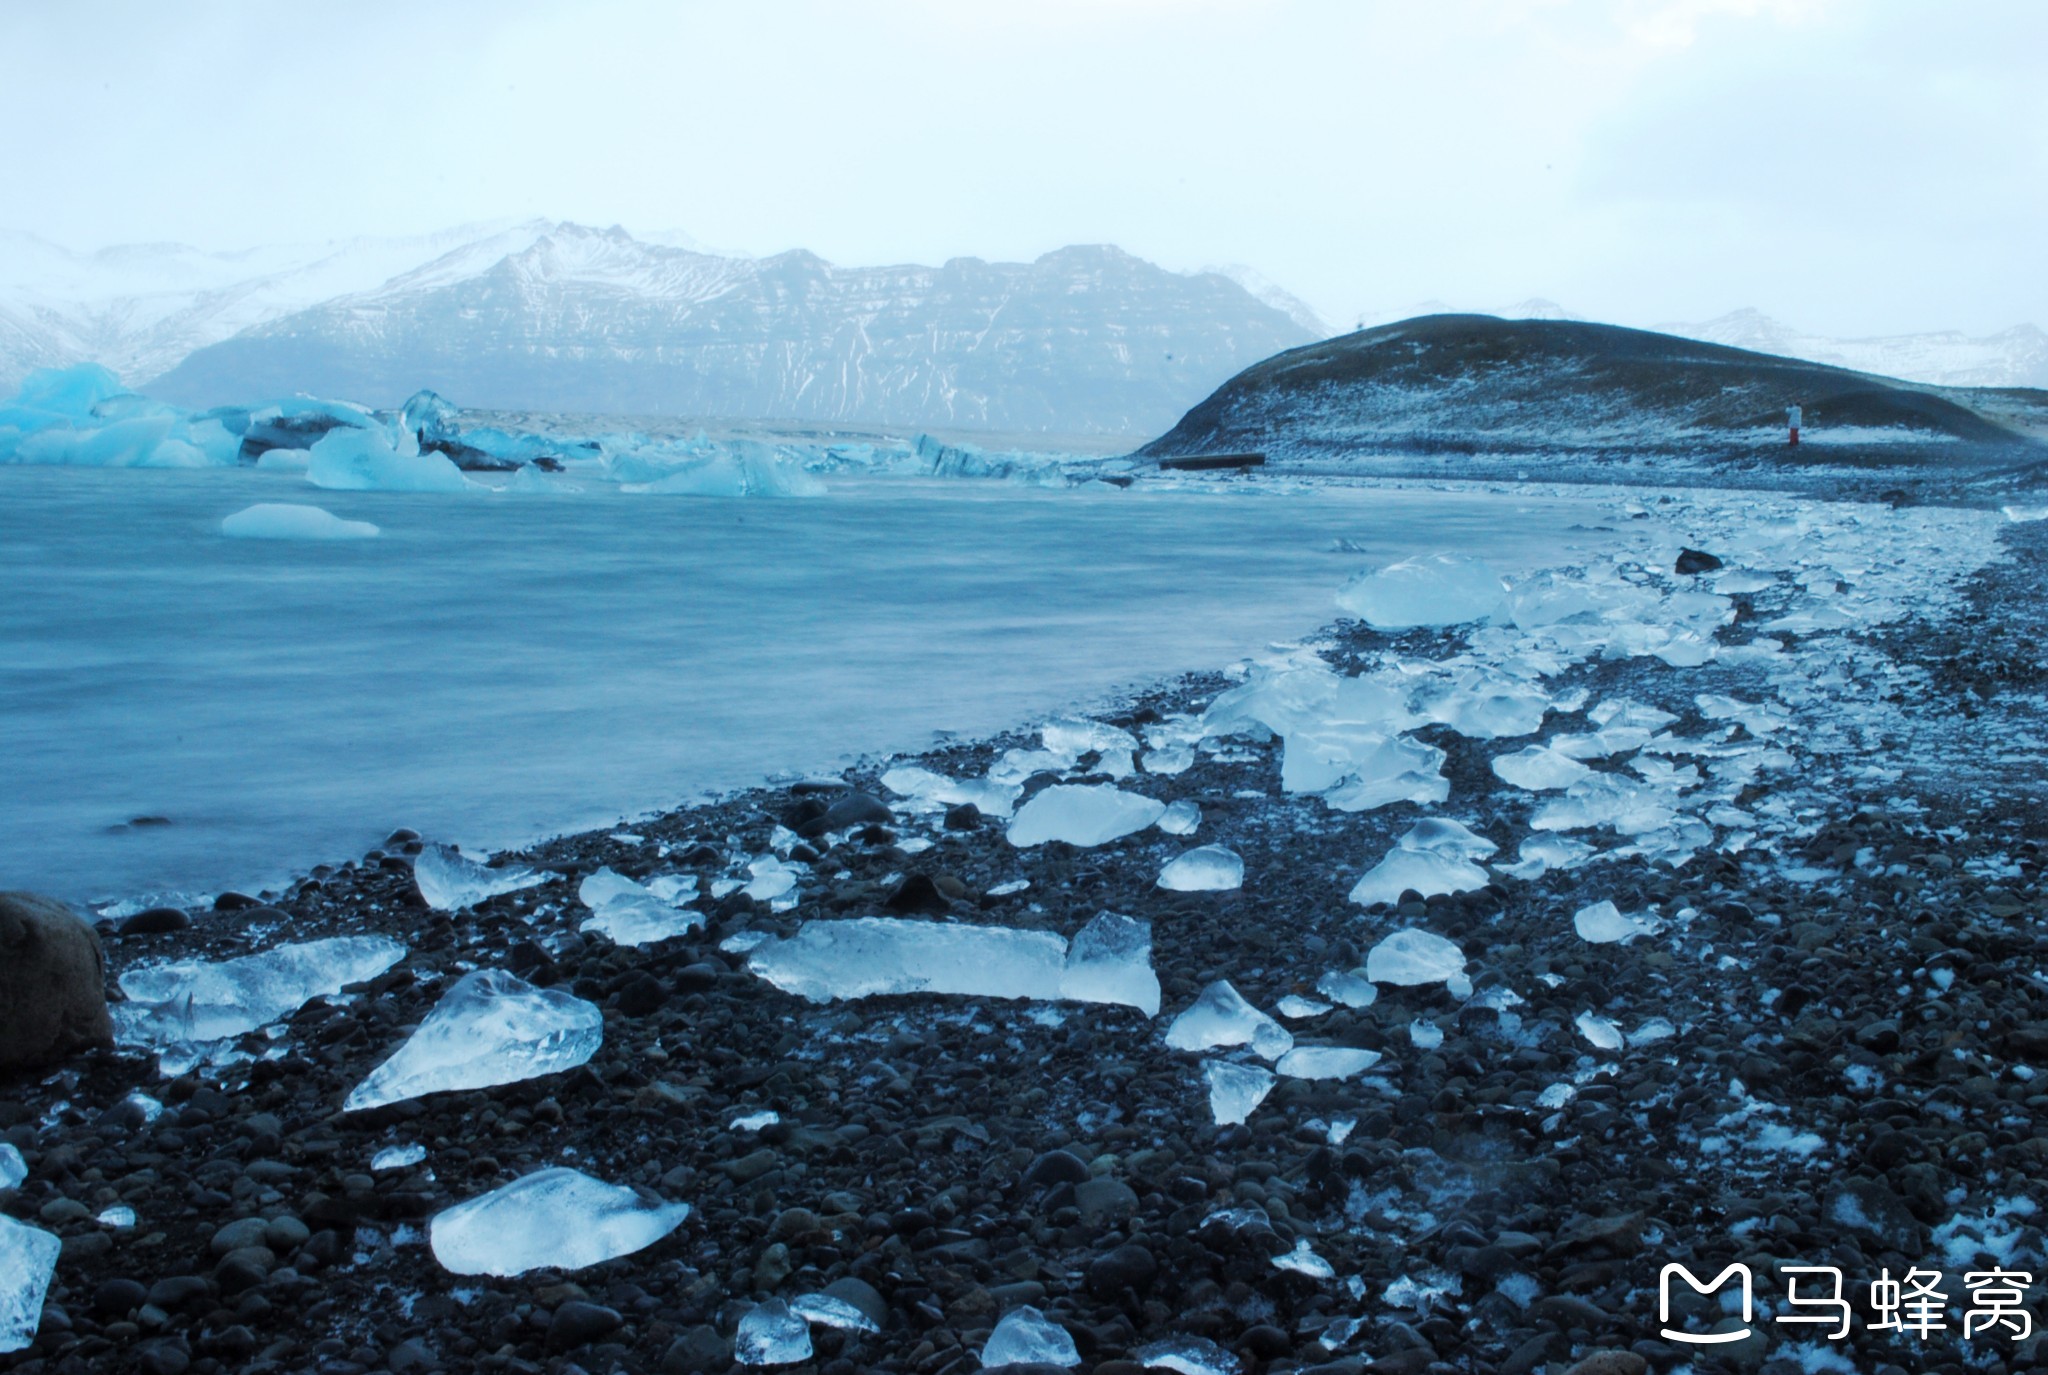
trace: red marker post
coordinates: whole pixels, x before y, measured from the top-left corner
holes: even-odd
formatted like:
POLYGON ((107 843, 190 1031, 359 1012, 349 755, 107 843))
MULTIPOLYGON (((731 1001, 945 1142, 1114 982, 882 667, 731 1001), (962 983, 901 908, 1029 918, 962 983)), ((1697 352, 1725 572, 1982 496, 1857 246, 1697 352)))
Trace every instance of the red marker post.
POLYGON ((1789 447, 1798 447, 1802 418, 1802 407, 1795 403, 1787 408, 1787 412, 1789 432, 1789 447))

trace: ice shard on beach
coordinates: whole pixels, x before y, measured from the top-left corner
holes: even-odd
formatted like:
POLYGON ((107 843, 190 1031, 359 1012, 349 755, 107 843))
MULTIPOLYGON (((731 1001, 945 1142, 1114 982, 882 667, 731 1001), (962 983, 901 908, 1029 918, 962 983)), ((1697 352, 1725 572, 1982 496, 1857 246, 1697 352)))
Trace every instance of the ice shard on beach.
POLYGON ((1033 1306, 1023 1305, 1005 1314, 990 1334, 981 1357, 982 1366, 1034 1365, 1070 1367, 1080 1364, 1080 1356, 1071 1336, 1066 1329, 1033 1306))
POLYGON ((1179 1375, 1241 1375, 1243 1364, 1241 1359, 1210 1339, 1193 1336, 1170 1336, 1138 1348, 1134 1353, 1135 1359, 1147 1369, 1172 1371, 1179 1375))
POLYGON ((22 1350, 33 1344, 42 1316, 44 1300, 55 1272, 60 1248, 59 1238, 49 1233, 20 1223, 9 1217, 0 1216, 0 1353, 22 1350))
POLYGON ((190 1045, 236 1037, 287 1017, 309 1001, 379 976, 406 956, 406 947, 384 937, 340 937, 279 946, 257 954, 217 962, 183 961, 127 970, 118 981, 126 1000, 111 1008, 120 1042, 136 1046, 190 1045))
POLYGON ((1021 848, 1059 840, 1080 847, 1098 846, 1145 829, 1159 820, 1166 810, 1164 803, 1105 784, 1091 786, 1055 784, 1036 794, 1018 810, 1007 831, 1009 842, 1021 848))
POLYGON ((808 1360, 814 1352, 807 1322, 780 1299, 770 1299, 749 1310, 740 1320, 734 1339, 733 1358, 740 1364, 750 1366, 786 1365, 808 1360))
POLYGON ((1376 629, 1388 631, 1461 624, 1485 619, 1504 607, 1506 592, 1501 578, 1481 560, 1454 552, 1408 558, 1349 580, 1337 595, 1337 606, 1376 629))
POLYGON ((536 886, 555 876, 520 866, 490 867, 470 859, 452 846, 430 843, 414 860, 414 879, 422 896, 435 911, 459 911, 495 896, 536 886))
POLYGON ((581 881, 577 897, 593 912, 579 927, 580 931, 599 931, 621 946, 639 946, 675 937, 703 924, 703 913, 678 908, 646 887, 604 866, 581 881))
POLYGON ((1283 1077, 1312 1080, 1347 1078, 1369 1069, 1383 1058, 1380 1052, 1361 1048, 1319 1045, 1315 1046, 1297 1045, 1281 1056, 1275 1067, 1276 1073, 1283 1077))
POLYGON ((562 990, 536 988, 508 972, 492 969, 467 973, 445 993, 409 1039, 350 1093, 343 1110, 360 1111, 432 1093, 489 1087, 560 1072, 586 1063, 603 1043, 603 1015, 595 1005, 562 990))
POLYGON ((1076 935, 1073 950, 1058 933, 897 918, 830 919, 806 922, 792 938, 762 942, 749 955, 749 970, 780 989, 815 1002, 896 994, 942 994, 1038 1000, 1068 999, 1130 1005, 1156 1013, 1159 987, 1150 969, 1150 925, 1112 914, 1101 914, 1076 935))
POLYGON ((1197 1000, 1175 1018, 1165 1035, 1166 1043, 1177 1050, 1194 1051, 1249 1044, 1262 1059, 1275 1060, 1293 1045, 1293 1035, 1270 1016, 1248 1003, 1227 980, 1218 980, 1205 987, 1197 1000))
POLYGON ((1653 934, 1657 928, 1655 923, 1621 913, 1612 900, 1603 900, 1576 911, 1573 928, 1584 941, 1595 944, 1620 943, 1639 936, 1653 934))
POLYGON ((1191 892, 1233 891, 1243 887, 1244 861, 1233 851, 1218 844, 1194 848, 1178 856, 1163 867, 1156 881, 1157 887, 1174 891, 1191 892))
POLYGON ((1277 1082, 1277 1076, 1264 1068, 1221 1060, 1209 1060, 1203 1064, 1203 1076, 1208 1088, 1213 1119, 1217 1125, 1232 1125, 1243 1123, 1271 1091, 1277 1082))
POLYGON ((452 1274, 509 1277, 546 1267, 572 1271, 642 1250, 674 1231, 691 1213, 689 1204, 653 1202, 629 1188, 608 1184, 572 1168, 554 1167, 538 1170, 498 1189, 441 1211, 429 1223, 429 1242, 436 1260, 452 1274))
POLYGON ((1378 865, 1362 876, 1349 893, 1349 901, 1362 905, 1397 902, 1404 891, 1414 890, 1424 897, 1476 890, 1491 882, 1486 871, 1471 861, 1491 855, 1497 846, 1455 821, 1445 818, 1424 818, 1401 837, 1378 865))
POLYGON ((1466 960, 1458 945, 1444 937, 1417 929, 1407 929, 1390 934, 1378 942, 1367 955, 1366 976, 1374 982, 1405 986, 1418 986, 1441 982, 1448 983, 1463 978, 1466 960))

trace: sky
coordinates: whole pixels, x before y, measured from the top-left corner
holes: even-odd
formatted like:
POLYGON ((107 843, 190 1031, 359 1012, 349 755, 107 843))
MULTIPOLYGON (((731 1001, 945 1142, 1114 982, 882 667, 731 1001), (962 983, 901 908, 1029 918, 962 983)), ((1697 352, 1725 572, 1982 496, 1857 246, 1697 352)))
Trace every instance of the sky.
POLYGON ((534 216, 688 234, 706 246, 761 255, 799 246, 845 264, 1029 258, 1065 244, 1109 242, 1178 270, 1242 263, 1298 295, 1337 327, 1430 300, 1476 309, 1547 297, 1584 316, 1632 324, 1699 320, 1751 305, 1817 334, 1861 335, 2047 323, 2048 5, 2028 0, 1429 0, 818 0, 406 3, 0 3, 0 123, 10 132, 0 223, 75 248, 177 240, 209 249, 426 232, 462 223, 534 216))

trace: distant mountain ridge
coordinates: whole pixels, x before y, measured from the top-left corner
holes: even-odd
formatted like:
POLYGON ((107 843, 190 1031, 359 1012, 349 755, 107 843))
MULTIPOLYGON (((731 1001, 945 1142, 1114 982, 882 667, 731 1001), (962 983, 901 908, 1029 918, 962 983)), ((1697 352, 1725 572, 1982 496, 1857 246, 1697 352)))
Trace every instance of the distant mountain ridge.
POLYGON ((1670 324, 1658 326, 1663 332, 1760 352, 1776 354, 1924 384, 1946 386, 2048 388, 2048 332, 2028 323, 1995 334, 1974 338, 1956 331, 1851 339, 1832 338, 1800 332, 1754 309, 1743 309, 1699 324, 1670 324))
MULTIPOLYGON (((1109 246, 1071 246, 1022 264, 958 258, 939 266, 838 267, 802 250, 759 259, 722 256, 613 229, 538 223, 493 228, 377 280, 253 320, 170 359, 154 377, 132 365, 128 375, 152 396, 197 407, 302 391, 389 406, 426 387, 474 408, 871 423, 1049 433, 1128 435, 1157 432, 1222 380, 1259 359, 1318 337, 1305 306, 1257 278, 1258 294, 1223 273, 1173 273, 1109 246)), ((83 314, 107 327, 98 334, 73 324, 32 338, 37 321, 0 315, 0 351, 39 366, 107 350, 122 310, 83 314)), ((145 365, 176 351, 167 336, 210 316, 209 286, 179 309, 157 308, 168 325, 127 346, 127 356, 145 365)), ((264 277, 271 300, 305 278, 304 268, 264 277)))

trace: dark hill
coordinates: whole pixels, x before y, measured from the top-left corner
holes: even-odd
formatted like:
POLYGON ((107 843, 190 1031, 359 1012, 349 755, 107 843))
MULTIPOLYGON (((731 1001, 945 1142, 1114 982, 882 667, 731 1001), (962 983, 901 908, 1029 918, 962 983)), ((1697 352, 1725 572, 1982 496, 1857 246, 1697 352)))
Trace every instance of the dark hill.
POLYGON ((1257 450, 1289 466, 1383 468, 1357 460, 1370 455, 1471 454, 1572 456, 1581 458, 1676 457, 1724 462, 1798 460, 1806 464, 2018 466, 2048 458, 2048 447, 2020 432, 2013 417, 2048 402, 2048 395, 1917 386, 1823 365, 1645 331, 1582 322, 1505 320, 1490 316, 1436 314, 1363 331, 1275 355, 1232 378, 1140 454, 1151 457, 1257 450), (1785 408, 1796 401, 1804 407, 1803 445, 1795 452, 1786 446, 1785 408))

